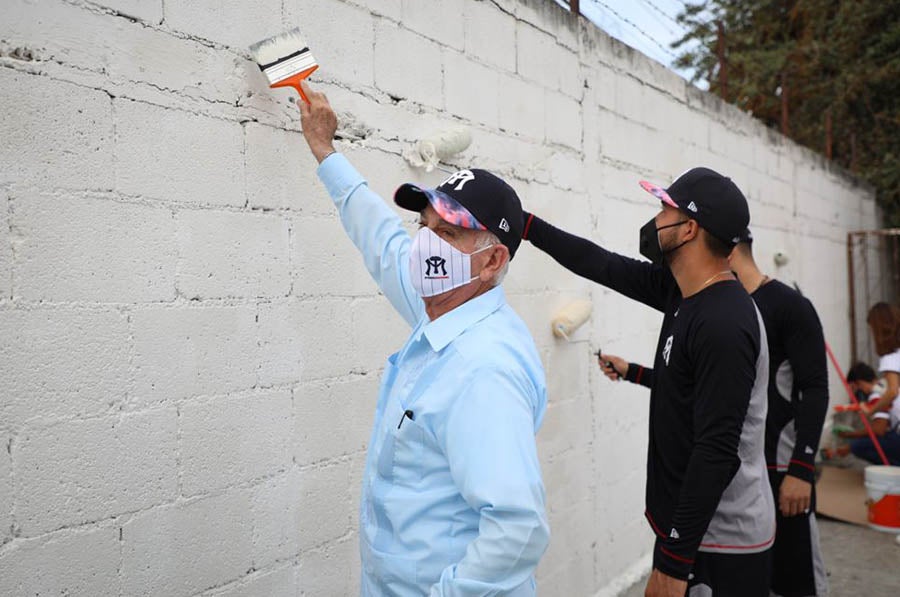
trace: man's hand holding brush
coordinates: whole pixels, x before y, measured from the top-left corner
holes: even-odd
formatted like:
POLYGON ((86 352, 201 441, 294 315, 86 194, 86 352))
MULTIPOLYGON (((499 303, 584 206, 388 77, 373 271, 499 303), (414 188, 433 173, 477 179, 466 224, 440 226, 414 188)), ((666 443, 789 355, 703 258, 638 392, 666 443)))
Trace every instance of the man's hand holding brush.
POLYGON ((335 133, 337 129, 337 118, 325 94, 311 89, 305 79, 300 84, 309 103, 302 101, 297 102, 301 115, 302 132, 316 160, 320 163, 329 155, 336 152, 333 143, 335 133))

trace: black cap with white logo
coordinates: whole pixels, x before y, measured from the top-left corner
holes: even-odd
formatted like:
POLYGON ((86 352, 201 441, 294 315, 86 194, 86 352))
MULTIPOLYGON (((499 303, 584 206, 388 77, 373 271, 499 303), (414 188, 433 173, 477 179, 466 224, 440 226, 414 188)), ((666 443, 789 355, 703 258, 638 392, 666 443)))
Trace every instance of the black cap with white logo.
POLYGON ((680 210, 715 237, 730 245, 735 245, 742 240, 750 219, 748 204, 744 195, 731 179, 705 167, 698 167, 689 170, 677 178, 667 189, 646 181, 641 181, 640 186, 665 203, 680 210))
POLYGON ((523 214, 520 200, 511 186, 498 177, 483 169, 467 169, 457 171, 433 189, 423 188, 411 183, 400 186, 395 193, 394 200, 397 205, 405 209, 420 212, 430 203, 442 219, 454 225, 475 230, 490 230, 508 248, 512 259, 521 241, 523 226, 523 214))

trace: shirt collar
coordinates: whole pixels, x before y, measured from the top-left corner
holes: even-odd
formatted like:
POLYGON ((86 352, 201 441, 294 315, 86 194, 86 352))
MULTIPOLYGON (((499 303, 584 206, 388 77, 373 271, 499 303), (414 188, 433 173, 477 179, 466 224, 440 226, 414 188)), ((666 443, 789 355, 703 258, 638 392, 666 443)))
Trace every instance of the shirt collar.
POLYGON ((464 303, 433 321, 428 322, 424 327, 422 332, 435 352, 440 351, 471 326, 485 318, 500 308, 506 303, 505 294, 501 286, 497 286, 489 291, 464 303))

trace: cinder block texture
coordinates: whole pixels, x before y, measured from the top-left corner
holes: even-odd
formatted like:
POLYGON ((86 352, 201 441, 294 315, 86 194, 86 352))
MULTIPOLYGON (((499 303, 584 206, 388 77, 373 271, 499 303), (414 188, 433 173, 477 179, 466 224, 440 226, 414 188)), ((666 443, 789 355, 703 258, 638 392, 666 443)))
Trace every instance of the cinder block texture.
POLYGON ((283 28, 281 21, 281 0, 256 0, 254 10, 248 12, 244 3, 240 0, 166 0, 164 4, 164 12, 167 25, 176 30, 217 43, 234 47, 239 51, 243 51, 252 44, 280 33, 283 28), (240 23, 239 28, 234 25, 240 23))
POLYGON ((127 595, 165 595, 173 597, 186 597, 221 584, 237 580, 246 575, 252 564, 252 523, 249 516, 249 493, 245 490, 234 490, 223 494, 189 502, 156 508, 135 517, 122 526, 122 590, 127 595))
POLYGON ((298 552, 303 531, 298 533, 300 511, 308 507, 307 501, 301 499, 299 487, 300 474, 295 470, 272 477, 252 489, 250 499, 250 506, 253 519, 253 564, 256 569, 263 569, 277 562, 290 561, 298 552))
POLYGON ((408 100, 441 109, 444 103, 442 72, 443 68, 441 46, 391 22, 381 20, 376 25, 374 53, 375 59, 375 85, 395 98, 408 100), (409 61, 401 67, 397 62, 398 56, 405 56, 409 61), (416 48, 415 52, 409 52, 409 48, 416 48))
POLYGON ((489 2, 465 2, 463 8, 465 12, 464 25, 465 52, 470 55, 508 72, 515 72, 517 47, 516 42, 516 19, 511 15, 504 12, 494 4, 489 2))
POLYGON ((141 20, 153 24, 157 24, 162 20, 163 14, 163 0, 99 0, 97 4, 108 8, 124 16, 141 20))
POLYGON ((172 212, 168 209, 100 199, 22 192, 13 195, 10 221, 16 232, 14 275, 18 298, 35 301, 79 301, 133 303, 172 300, 175 296, 175 273, 176 267, 172 212))
POLYGON ((12 438, 6 434, 0 434, 0 545, 5 543, 13 536, 13 520, 14 494, 12 470, 11 449, 12 438))
POLYGON ((327 2, 311 2, 304 0, 285 0, 284 5, 286 22, 292 25, 299 25, 306 41, 327 77, 356 86, 370 87, 374 84, 376 64, 373 52, 375 41, 375 24, 382 19, 373 18, 372 11, 388 10, 390 2, 377 0, 369 7, 352 6, 361 3, 327 2), (322 25, 328 23, 341 23, 340 43, 335 43, 334 28, 322 25))
POLYGON ((17 499, 16 518, 23 534, 29 536, 63 527, 95 521, 126 512, 135 511, 176 497, 176 416, 173 408, 121 416, 78 420, 45 428, 28 426, 15 442, 15 474, 19 491, 17 499))
POLYGON ((313 203, 327 205, 327 194, 318 182, 315 172, 316 164, 301 133, 262 125, 250 122, 245 125, 245 175, 248 203, 251 207, 277 209, 286 208, 301 210, 313 203))
MULTIPOLYGON (((797 281, 815 304, 834 350, 847 359, 845 233, 880 226, 871 190, 748 117, 548 0, 89 0, 5 0, 0 32, 0 595, 247 597, 354 595, 359 585, 357 509, 367 443, 383 364, 410 332, 370 278, 318 176, 290 90, 270 90, 246 46, 298 26, 321 65, 310 83, 330 98, 339 120, 335 144, 391 207, 396 186, 408 180, 435 187, 456 167, 491 169, 515 187, 526 209, 575 234, 627 255, 637 255, 637 229, 658 211, 658 203, 635 184, 642 178, 665 184, 690 167, 705 164, 733 178, 748 196, 762 269, 783 280, 797 281), (409 166, 402 154, 415 142, 450 126, 468 127, 473 144, 431 172, 409 166), (787 267, 771 265, 776 250, 790 254, 787 267)), ((605 595, 648 563, 653 537, 642 516, 646 446, 647 390, 602 378, 591 355, 598 347, 637 362, 650 362, 661 315, 563 270, 551 257, 524 243, 504 284, 509 301, 532 332, 546 370, 549 406, 538 439, 553 541, 537 572, 542 594, 605 595), (560 308, 583 297, 594 302, 592 318, 565 343, 552 336, 549 321, 560 308)), ((394 208, 413 234, 415 214, 394 208)))
POLYGON ((223 588, 207 593, 211 597, 269 597, 281 595, 293 595, 298 594, 296 568, 288 564, 275 569, 251 574, 239 581, 223 588))
POLYGON ((336 455, 349 455, 364 450, 367 442, 378 386, 378 378, 372 374, 345 381, 324 381, 304 383, 295 390, 294 403, 294 422, 295 426, 294 453, 297 462, 302 465, 320 462, 336 455), (336 434, 330 422, 340 422, 340 432, 336 434))
POLYGON ((290 438, 292 430, 291 417, 291 397, 288 391, 271 393, 240 395, 201 401, 184 405, 180 410, 179 427, 182 484, 184 495, 192 495, 240 483, 286 470, 291 465, 290 438))
POLYGON ((256 306, 212 307, 175 308, 148 308, 135 311, 132 316, 134 330, 135 372, 135 398, 138 403, 154 402, 205 394, 222 394, 252 387, 256 381, 257 359, 256 306))
POLYGON ((6 310, 0 312, 0 369, 3 373, 4 389, 0 403, 0 425, 15 428, 30 420, 45 421, 102 413, 124 402, 130 387, 129 348, 130 343, 127 319, 121 312, 105 310, 67 309, 6 310))
POLYGON ((0 191, 0 298, 5 299, 11 298, 12 286, 12 272, 13 264, 11 228, 8 215, 9 207, 8 196, 4 191, 0 191))
POLYGON ((24 540, 11 547, 7 547, 0 556, 0 595, 54 595, 113 596, 119 594, 117 573, 120 556, 119 533, 118 528, 106 525, 77 532, 64 532, 36 539, 24 540))
POLYGON ((243 130, 239 123, 168 109, 136 101, 115 100, 117 138, 115 166, 116 189, 124 193, 157 200, 205 205, 223 205, 240 206, 245 203, 242 172, 243 162, 243 130))
POLYGON ((287 220, 278 215, 191 210, 179 212, 176 217, 179 261, 177 285, 180 293, 188 298, 269 297, 286 295, 290 292, 289 235, 287 220))
POLYGON ((112 187, 113 129, 112 102, 108 94, 101 91, 9 69, 0 69, 0 103, 6 107, 0 120, 0 164, 0 183, 39 183, 51 187, 104 190, 112 187))

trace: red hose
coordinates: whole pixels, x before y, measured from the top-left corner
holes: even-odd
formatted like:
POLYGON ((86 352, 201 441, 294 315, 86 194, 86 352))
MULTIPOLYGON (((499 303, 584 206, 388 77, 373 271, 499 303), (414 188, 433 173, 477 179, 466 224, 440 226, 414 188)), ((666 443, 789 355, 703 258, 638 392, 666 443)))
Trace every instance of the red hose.
MULTIPOLYGON (((890 465, 889 461, 886 456, 869 422, 867 416, 861 407, 858 412, 867 432, 875 447, 884 465, 890 465)), ((860 405, 854 393, 850 387, 842 370, 831 349, 830 345, 826 342, 825 346, 828 354, 853 404, 860 405)))

